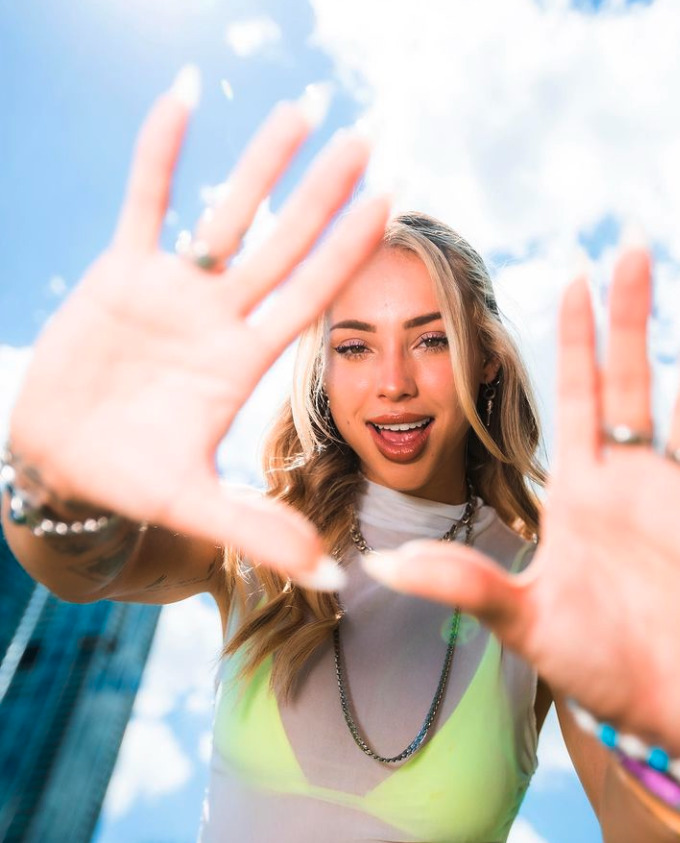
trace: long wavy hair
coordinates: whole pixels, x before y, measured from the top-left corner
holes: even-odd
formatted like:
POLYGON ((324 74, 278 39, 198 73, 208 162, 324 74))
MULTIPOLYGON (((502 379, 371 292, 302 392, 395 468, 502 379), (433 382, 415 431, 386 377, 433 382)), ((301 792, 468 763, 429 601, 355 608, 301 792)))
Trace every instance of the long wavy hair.
MULTIPOLYGON (((527 538, 538 534, 538 499, 534 490, 545 483, 545 475, 536 455, 540 439, 539 423, 528 374, 508 330, 501 322, 489 274, 481 257, 460 235, 438 220, 417 212, 393 218, 386 230, 383 246, 408 252, 422 260, 434 282, 448 339, 460 404, 470 425, 467 442, 467 475, 476 491, 514 531, 527 538), (480 390, 473 376, 478 357, 499 362, 493 411, 488 428, 483 420, 487 413, 483 384, 480 390)), ((263 449, 267 494, 301 511, 318 529, 328 552, 341 561, 350 544, 349 531, 354 505, 363 483, 357 457, 334 426, 323 387, 325 363, 325 320, 323 316, 302 335, 298 347, 292 392, 276 416, 263 449)), ((234 548, 225 550, 228 607, 238 620, 236 631, 226 643, 223 655, 243 654, 241 677, 248 678, 273 654, 272 687, 283 699, 294 693, 296 677, 309 657, 326 641, 342 613, 335 595, 303 589, 264 566, 249 566, 234 548)))

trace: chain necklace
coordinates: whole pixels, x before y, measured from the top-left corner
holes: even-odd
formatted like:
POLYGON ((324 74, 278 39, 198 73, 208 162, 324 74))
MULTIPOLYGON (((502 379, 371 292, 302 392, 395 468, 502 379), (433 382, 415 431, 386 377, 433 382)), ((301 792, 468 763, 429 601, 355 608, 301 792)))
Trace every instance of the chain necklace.
MULTIPOLYGON (((434 696, 422 726, 415 737, 403 751, 392 757, 382 756, 373 750, 361 733, 353 717, 349 700, 340 635, 340 622, 336 626, 333 632, 335 667, 342 711, 345 721, 356 744, 365 754, 383 764, 392 764, 406 760, 422 747, 433 724, 445 690, 450 671, 460 624, 460 608, 456 607, 453 618, 443 666, 434 696)), ((473 522, 476 511, 476 500, 473 489, 469 485, 469 495, 463 516, 441 537, 441 541, 454 541, 461 528, 465 527, 465 544, 471 547, 473 538, 472 534, 473 522)), ((362 553, 373 552, 361 534, 356 514, 349 534, 358 550, 362 553)))

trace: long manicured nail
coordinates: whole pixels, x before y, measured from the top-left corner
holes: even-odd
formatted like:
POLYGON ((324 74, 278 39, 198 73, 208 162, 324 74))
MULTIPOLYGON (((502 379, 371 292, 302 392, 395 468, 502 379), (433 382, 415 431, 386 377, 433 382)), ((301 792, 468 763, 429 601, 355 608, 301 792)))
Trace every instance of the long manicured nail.
POLYGON ((626 250, 639 249, 648 249, 648 239, 644 229, 640 223, 634 220, 629 220, 623 225, 619 241, 620 247, 626 250))
POLYGON ((586 251, 582 247, 577 247, 574 251, 572 258, 572 278, 583 278, 587 280, 590 278, 592 271, 592 263, 586 251))
POLYGON ((386 189, 384 189, 373 181, 367 180, 362 189, 359 198, 364 201, 375 199, 384 199, 391 208, 395 203, 395 193, 386 189))
POLYGON ((361 564, 370 576, 386 585, 391 586, 397 583, 399 579, 401 564, 401 559, 395 555, 382 552, 372 552, 361 555, 361 564))
POLYGON ((199 68, 193 64, 187 64, 180 69, 171 87, 171 93, 183 104, 192 110, 196 108, 200 99, 201 93, 201 74, 199 68))
POLYGON ((340 590, 346 585, 347 578, 345 573, 333 559, 329 556, 323 556, 314 570, 308 573, 295 575, 294 579, 300 585, 305 588, 320 591, 327 591, 332 592, 340 590))
POLYGON ((332 97, 332 87, 330 83, 313 83, 307 85, 303 93, 297 101, 297 104, 312 129, 318 128, 324 121, 327 115, 332 97))

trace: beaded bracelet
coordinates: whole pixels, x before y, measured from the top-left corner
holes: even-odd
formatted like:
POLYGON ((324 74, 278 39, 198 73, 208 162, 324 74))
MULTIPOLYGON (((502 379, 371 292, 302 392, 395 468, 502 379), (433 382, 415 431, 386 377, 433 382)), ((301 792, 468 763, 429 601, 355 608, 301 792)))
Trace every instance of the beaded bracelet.
POLYGON ((91 517, 80 521, 76 520, 68 522, 55 519, 47 508, 32 501, 29 492, 16 485, 16 472, 12 452, 6 447, 0 456, 0 499, 7 490, 9 494, 9 517, 14 524, 26 526, 34 536, 54 535, 63 536, 99 533, 120 519, 119 515, 100 516, 96 518, 91 517))
POLYGON ((654 796, 673 809, 680 811, 680 759, 671 759, 666 751, 657 746, 650 746, 633 735, 621 733, 610 724, 598 721, 595 717, 572 700, 568 700, 569 705, 576 722, 582 730, 595 736, 609 749, 615 752, 622 766, 654 796))

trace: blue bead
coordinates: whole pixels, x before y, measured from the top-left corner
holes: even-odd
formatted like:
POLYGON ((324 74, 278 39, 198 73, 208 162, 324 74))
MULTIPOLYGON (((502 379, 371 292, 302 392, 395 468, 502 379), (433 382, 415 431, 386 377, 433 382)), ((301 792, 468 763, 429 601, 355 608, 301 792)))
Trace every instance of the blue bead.
POLYGON ((615 728, 604 722, 600 727, 600 732, 599 736, 602 743, 610 748, 615 748, 617 743, 617 732, 615 728))
POLYGON ((661 772, 666 772, 669 764, 669 756, 665 751, 658 747, 655 747, 650 750, 649 756, 646 763, 653 768, 661 772))

